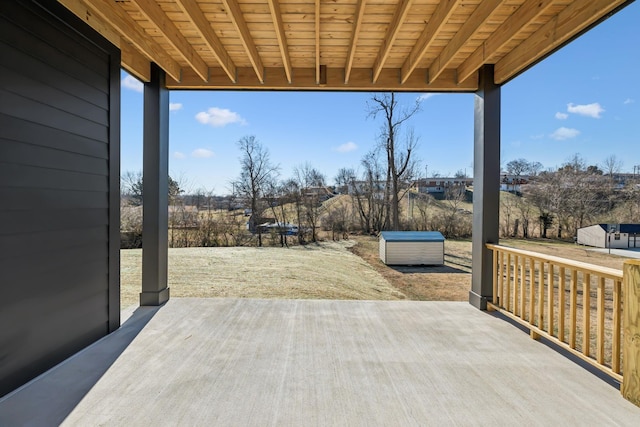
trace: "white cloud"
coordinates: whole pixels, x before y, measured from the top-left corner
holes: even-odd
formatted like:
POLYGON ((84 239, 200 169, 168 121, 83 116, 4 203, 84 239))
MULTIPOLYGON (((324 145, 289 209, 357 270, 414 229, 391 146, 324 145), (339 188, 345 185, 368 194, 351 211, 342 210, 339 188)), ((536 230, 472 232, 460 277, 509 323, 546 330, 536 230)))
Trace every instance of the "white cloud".
POLYGON ((214 107, 210 107, 207 111, 199 112, 195 117, 197 121, 203 124, 208 124, 214 127, 222 127, 233 123, 246 124, 246 122, 238 113, 225 109, 214 107))
POLYGON ((538 134, 534 135, 531 135, 530 138, 534 140, 539 140, 544 138, 546 136, 543 134, 538 134))
POLYGON ((635 100, 630 98, 627 98, 624 102, 625 105, 631 104, 635 102, 635 100))
POLYGON ((172 111, 177 111, 182 109, 183 105, 182 103, 170 103, 169 106, 169 110, 172 111))
POLYGON ((435 96, 439 95, 439 93, 425 93, 418 96, 417 100, 419 101, 423 101, 435 96))
POLYGON ((566 120, 568 118, 568 114, 560 112, 556 112, 555 117, 556 119, 561 120, 566 120))
POLYGON ((549 136, 553 139, 558 140, 564 140, 573 138, 577 137, 580 133, 580 131, 576 129, 563 127, 561 127, 557 129, 549 136))
POLYGON ((600 105, 599 103, 595 103, 582 105, 576 105, 570 102, 567 106, 567 112, 577 114, 594 118, 601 118, 601 114, 605 111, 600 105))
POLYGON ((343 153, 354 151, 359 147, 353 142, 349 141, 349 142, 343 144, 333 149, 335 151, 343 153))
POLYGON ((215 153, 212 151, 207 149, 201 148, 192 151, 191 156, 195 158, 208 158, 213 157, 215 153))
POLYGON ((127 75, 122 79, 121 83, 123 87, 134 91, 142 93, 144 88, 144 84, 132 76, 131 75, 127 75))
POLYGON ((184 153, 176 151, 173 155, 175 159, 182 159, 186 158, 186 155, 184 153))

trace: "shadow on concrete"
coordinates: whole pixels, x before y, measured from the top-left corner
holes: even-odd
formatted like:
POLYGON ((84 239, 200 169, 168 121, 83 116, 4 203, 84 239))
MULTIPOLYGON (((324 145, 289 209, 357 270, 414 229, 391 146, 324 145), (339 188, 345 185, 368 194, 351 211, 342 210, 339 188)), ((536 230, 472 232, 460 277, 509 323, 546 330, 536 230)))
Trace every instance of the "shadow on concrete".
MULTIPOLYGON (((548 347, 574 363, 609 385, 619 390, 621 386, 620 382, 573 354, 551 340, 541 336, 537 341, 548 347)), ((521 324, 497 311, 487 311, 487 314, 505 321, 519 329, 528 335, 531 331, 526 326, 521 324)))
POLYGON ((28 383, 0 399, 0 426, 35 425, 60 425, 78 404, 109 369, 161 307, 138 307, 119 329, 72 356, 28 383))

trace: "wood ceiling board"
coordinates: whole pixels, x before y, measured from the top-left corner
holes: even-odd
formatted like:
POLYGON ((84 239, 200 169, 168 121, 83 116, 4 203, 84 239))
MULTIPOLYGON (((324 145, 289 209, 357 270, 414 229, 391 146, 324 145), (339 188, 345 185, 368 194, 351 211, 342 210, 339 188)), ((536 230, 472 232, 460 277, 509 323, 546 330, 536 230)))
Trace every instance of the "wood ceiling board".
MULTIPOLYGON (((117 46, 127 42, 122 57, 122 66, 144 80, 149 62, 155 62, 176 80, 182 75, 226 74, 228 87, 241 88, 243 81, 254 88, 252 80, 244 75, 252 68, 258 82, 268 74, 281 76, 289 88, 326 90, 336 83, 335 76, 342 74, 338 90, 383 90, 386 86, 399 90, 415 90, 420 80, 424 90, 435 90, 437 86, 426 85, 426 68, 430 68, 432 77, 441 73, 453 79, 439 80, 438 90, 463 90, 473 86, 466 82, 477 80, 477 70, 484 64, 496 63, 497 80, 507 81, 561 46, 618 6, 631 1, 617 0, 505 0, 478 21, 476 10, 489 7, 494 0, 365 0, 258 0, 130 0, 119 2, 111 0, 58 0, 117 46), (187 3, 201 12, 200 25, 185 9, 187 3), (310 70, 315 70, 314 78, 323 85, 310 86, 305 79, 310 70), (163 20, 149 15, 151 8, 162 11, 163 20), (564 10, 575 10, 576 14, 563 21, 564 10), (242 79, 233 84, 238 69, 242 69, 242 79), (360 80, 352 81, 352 72, 357 69, 360 80), (448 4, 449 8, 439 22, 438 15, 448 4), (375 83, 376 75, 385 79, 382 84, 375 83), (108 19, 102 15, 118 14, 122 16, 108 19), (146 13, 142 13, 135 4, 141 4, 146 13), (411 80, 411 88, 402 87, 411 80), (296 73, 303 78, 296 83, 296 73), (554 30, 544 37, 545 30, 554 30)), ((270 86, 265 80, 261 87, 270 86)), ((274 87, 285 88, 278 82, 274 87)))

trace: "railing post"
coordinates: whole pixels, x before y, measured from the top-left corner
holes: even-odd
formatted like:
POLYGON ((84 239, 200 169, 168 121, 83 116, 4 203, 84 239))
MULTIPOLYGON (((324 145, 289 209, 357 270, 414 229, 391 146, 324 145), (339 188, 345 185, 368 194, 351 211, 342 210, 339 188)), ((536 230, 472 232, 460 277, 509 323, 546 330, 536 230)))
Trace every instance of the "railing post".
POLYGON ((624 262, 623 271, 623 308, 623 380, 621 391, 623 397, 638 406, 640 406, 640 260, 629 260, 624 262))

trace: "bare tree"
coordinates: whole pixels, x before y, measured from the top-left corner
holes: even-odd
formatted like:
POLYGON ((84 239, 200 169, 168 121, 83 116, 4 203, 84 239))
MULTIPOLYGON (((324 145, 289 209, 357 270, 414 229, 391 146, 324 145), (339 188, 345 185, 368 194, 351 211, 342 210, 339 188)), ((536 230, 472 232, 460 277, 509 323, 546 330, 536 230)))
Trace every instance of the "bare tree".
POLYGON ((400 140, 401 128, 403 124, 418 112, 421 106, 417 98, 414 105, 408 109, 400 110, 395 92, 383 94, 375 94, 368 106, 369 115, 375 118, 379 115, 383 116, 384 122, 380 134, 381 144, 384 148, 387 160, 386 197, 390 202, 388 207, 391 229, 396 230, 400 229, 399 199, 400 183, 410 169, 411 155, 417 144, 417 140, 411 132, 402 146, 400 140))
POLYGON ((387 212, 388 200, 386 196, 384 176, 383 168, 379 160, 379 150, 373 150, 366 154, 361 161, 363 168, 362 179, 354 182, 351 190, 356 203, 361 222, 361 227, 365 232, 370 233, 379 231, 386 227, 388 220, 387 212))
POLYGON ((602 169, 605 174, 612 178, 614 174, 617 174, 621 172, 623 162, 614 155, 612 155, 606 158, 605 158, 602 164, 602 169))
POLYGON ((319 223, 320 211, 322 203, 327 196, 325 179, 324 175, 314 168, 308 163, 294 169, 294 174, 298 183, 301 193, 300 198, 303 208, 305 224, 311 233, 311 241, 316 243, 317 239, 316 229, 319 223))
MULTIPOLYGON (((121 177, 121 191, 124 196, 126 196, 133 205, 138 206, 143 205, 143 173, 140 171, 135 172, 127 171, 121 177)), ((184 192, 184 182, 181 180, 174 180, 170 175, 168 178, 168 196, 169 204, 174 203, 179 196, 184 192)))
POLYGON ((445 189, 445 199, 442 201, 446 209, 443 213, 443 223, 445 236, 450 237, 457 237, 463 234, 459 229, 463 222, 461 221, 460 216, 463 210, 461 208, 462 203, 466 200, 466 189, 464 185, 453 185, 445 189))
POLYGON ((260 201, 269 182, 275 178, 279 168, 271 163, 268 150, 253 136, 245 136, 239 140, 237 144, 242 153, 240 160, 241 166, 240 176, 233 183, 236 192, 247 199, 249 203, 251 211, 251 216, 249 221, 250 229, 256 231, 258 236, 258 246, 262 246, 262 235, 259 225, 262 209, 260 205, 260 201))

